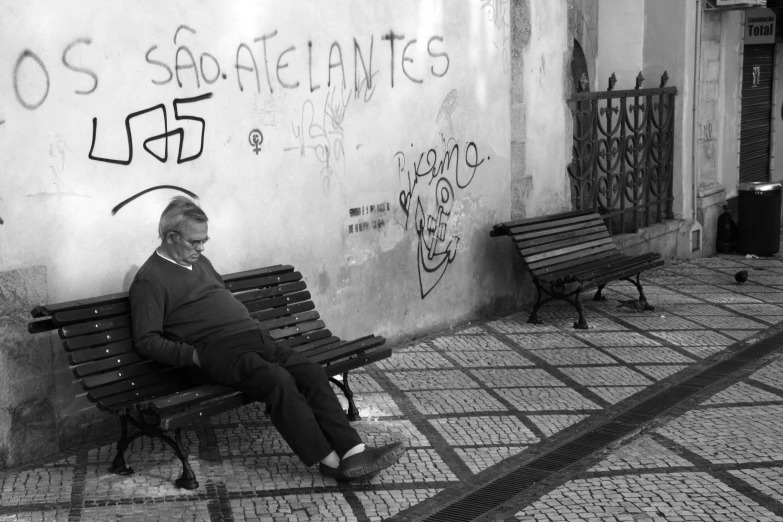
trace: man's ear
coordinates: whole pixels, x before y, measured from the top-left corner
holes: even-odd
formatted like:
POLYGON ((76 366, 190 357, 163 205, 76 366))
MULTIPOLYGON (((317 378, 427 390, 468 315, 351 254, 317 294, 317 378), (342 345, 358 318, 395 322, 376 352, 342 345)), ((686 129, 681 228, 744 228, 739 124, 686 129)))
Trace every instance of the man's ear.
POLYGON ((168 232, 166 235, 165 239, 166 243, 170 244, 174 244, 175 243, 174 238, 177 234, 174 232, 168 232))

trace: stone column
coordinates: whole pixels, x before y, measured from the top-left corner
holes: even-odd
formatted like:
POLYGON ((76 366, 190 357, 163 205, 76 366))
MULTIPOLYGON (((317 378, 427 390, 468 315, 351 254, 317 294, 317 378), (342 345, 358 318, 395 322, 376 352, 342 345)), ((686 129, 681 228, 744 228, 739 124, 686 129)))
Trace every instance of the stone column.
POLYGON ((35 305, 47 302, 46 267, 34 266, 0 273, 0 469, 19 465, 39 457, 59 450, 56 416, 49 398, 53 389, 51 336, 47 334, 30 335, 27 331, 27 324, 31 319, 29 312, 35 305))

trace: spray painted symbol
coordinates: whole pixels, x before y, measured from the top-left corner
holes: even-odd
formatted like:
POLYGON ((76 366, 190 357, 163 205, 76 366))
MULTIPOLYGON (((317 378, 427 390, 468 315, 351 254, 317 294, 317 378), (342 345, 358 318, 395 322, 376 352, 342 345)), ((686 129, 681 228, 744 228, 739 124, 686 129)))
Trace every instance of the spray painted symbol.
POLYGON ((253 129, 249 135, 249 140, 250 144, 254 147, 253 149, 256 154, 261 150, 260 147, 264 140, 263 135, 259 129, 253 129))

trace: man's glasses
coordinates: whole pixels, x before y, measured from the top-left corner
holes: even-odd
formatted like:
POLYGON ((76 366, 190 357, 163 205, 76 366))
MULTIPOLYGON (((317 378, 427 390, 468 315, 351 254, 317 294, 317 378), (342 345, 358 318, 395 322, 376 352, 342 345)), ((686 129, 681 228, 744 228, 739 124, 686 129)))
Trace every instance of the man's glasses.
POLYGON ((202 240, 191 240, 178 233, 178 234, 182 239, 185 243, 186 243, 191 247, 195 249, 195 248, 202 247, 208 242, 210 238, 208 237, 202 240))

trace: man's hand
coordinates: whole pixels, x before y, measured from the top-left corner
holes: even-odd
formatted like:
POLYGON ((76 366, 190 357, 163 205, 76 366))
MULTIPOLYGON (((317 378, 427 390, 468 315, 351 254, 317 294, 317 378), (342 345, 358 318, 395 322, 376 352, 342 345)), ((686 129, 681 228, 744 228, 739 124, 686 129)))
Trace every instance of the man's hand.
POLYGON ((199 360, 197 351, 194 350, 193 353, 193 364, 198 367, 200 367, 200 362, 199 360))

